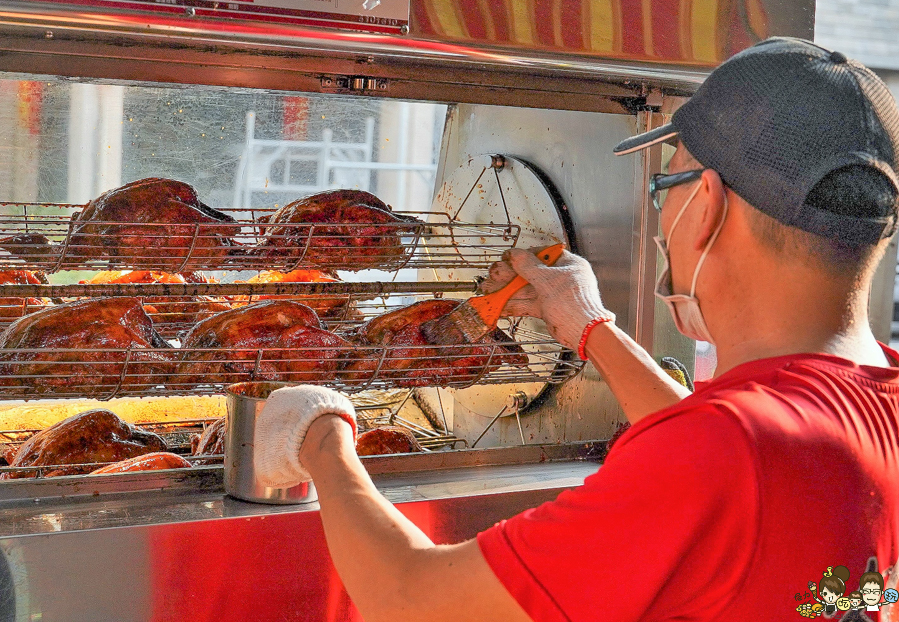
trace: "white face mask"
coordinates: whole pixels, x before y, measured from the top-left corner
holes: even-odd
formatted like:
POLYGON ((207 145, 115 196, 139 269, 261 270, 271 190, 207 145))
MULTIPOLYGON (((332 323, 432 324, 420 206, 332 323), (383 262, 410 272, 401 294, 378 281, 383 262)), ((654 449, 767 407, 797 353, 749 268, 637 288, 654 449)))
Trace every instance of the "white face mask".
MULTIPOLYGON (((689 295, 673 294, 670 261, 670 256, 665 238, 657 236, 653 238, 664 258, 664 268, 657 281, 655 292, 655 296, 666 304, 679 331, 689 338, 714 344, 713 340, 702 314, 698 300, 695 296, 699 272, 712 246, 716 240, 722 228, 727 214, 728 206, 727 197, 725 193, 724 212, 720 222, 702 253, 695 269, 689 295)), ((671 238, 673 232, 686 209, 698 192, 701 186, 701 181, 693 191, 676 217, 667 237, 671 238)))

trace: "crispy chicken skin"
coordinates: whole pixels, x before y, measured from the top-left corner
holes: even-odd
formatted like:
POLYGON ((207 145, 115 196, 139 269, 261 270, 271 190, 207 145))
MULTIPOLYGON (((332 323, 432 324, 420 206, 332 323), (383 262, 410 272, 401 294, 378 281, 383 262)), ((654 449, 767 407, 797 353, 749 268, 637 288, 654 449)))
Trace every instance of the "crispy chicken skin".
MULTIPOLYGON (((14 467, 69 465, 104 462, 117 462, 152 452, 163 451, 167 448, 161 437, 126 423, 113 413, 104 409, 94 409, 72 416, 34 435, 20 447, 10 465, 14 467)), ((63 466, 43 473, 45 477, 89 473, 96 466, 63 466)), ((0 475, 0 479, 36 477, 36 470, 21 473, 7 472, 0 475)))
POLYGON ((362 347, 350 356, 351 360, 342 371, 342 378, 349 384, 367 383, 376 371, 379 378, 392 380, 395 386, 418 386, 472 383, 484 373, 498 369, 503 363, 519 366, 528 365, 527 356, 519 346, 510 344, 511 338, 498 328, 475 344, 445 347, 431 345, 422 334, 421 325, 425 322, 447 314, 458 305, 460 301, 445 299, 434 299, 421 302, 375 317, 350 333, 347 338, 362 347), (387 352, 376 346, 391 346, 387 352))
POLYGON ((409 235, 418 219, 393 213, 390 207, 368 192, 357 190, 334 190, 313 195, 283 206, 264 221, 260 220, 262 239, 252 253, 264 257, 281 257, 302 260, 302 264, 325 268, 337 268, 354 271, 388 266, 404 261, 409 251, 402 243, 402 235, 409 235), (348 227, 333 223, 349 223, 348 227), (315 225, 315 227, 299 226, 304 224, 315 225))
MULTIPOLYGON (((190 327, 197 322, 214 314, 231 309, 226 300, 208 296, 191 296, 187 297, 165 296, 142 297, 144 308, 153 321, 158 331, 168 336, 172 336, 190 327)), ((127 271, 103 271, 81 284, 126 284, 143 283, 184 284, 192 282, 209 282, 199 281, 198 272, 185 275, 154 271, 125 270, 127 271), (188 277, 195 280, 188 282, 188 277)))
POLYGON ((170 271, 207 268, 228 255, 234 245, 229 236, 231 231, 229 227, 202 227, 195 240, 196 224, 212 225, 234 223, 234 218, 202 204, 192 186, 179 181, 157 178, 147 178, 130 183, 105 193, 90 202, 74 219, 69 251, 81 256, 108 258, 109 264, 146 269, 152 268, 170 271), (189 265, 182 266, 189 253, 191 257, 189 265))
POLYGON ((111 464, 91 472, 90 475, 96 475, 131 472, 138 471, 157 470, 181 468, 187 468, 191 467, 191 463, 179 455, 168 452, 153 452, 111 464))
POLYGON ((108 396, 121 383, 121 389, 142 390, 160 383, 168 371, 172 356, 167 343, 154 330, 151 319, 144 311, 138 298, 117 298, 88 299, 50 307, 16 320, 0 336, 0 385, 29 387, 29 393, 43 394, 59 392, 91 396, 108 396), (111 350, 132 348, 129 359, 127 352, 111 350), (122 376, 126 357, 128 361, 127 374, 122 376), (19 350, 41 348, 33 353, 19 350))
MULTIPOLYGON (((0 319, 7 320, 21 317, 51 304, 49 299, 29 297, 25 298, 13 297, 0 297, 0 319)), ((0 271, 0 284, 31 285, 36 285, 44 283, 35 273, 25 270, 12 270, 8 271, 0 271)))
POLYGON ((221 313, 200 322, 183 336, 181 361, 175 376, 169 378, 169 387, 183 388, 206 383, 231 383, 253 380, 312 382, 332 379, 341 361, 339 348, 348 344, 341 338, 323 329, 321 322, 314 310, 295 301, 269 300, 221 313), (216 348, 209 352, 190 350, 201 348, 216 348))
POLYGON ((356 450, 358 455, 363 456, 404 453, 423 452, 422 448, 411 432, 403 428, 386 426, 370 430, 359 435, 356 442, 356 450))
POLYGON ((191 186, 180 181, 148 177, 108 191, 88 203, 82 211, 74 213, 71 220, 68 243, 51 243, 43 234, 21 234, 0 239, 0 247, 30 264, 48 270, 80 268, 90 261, 103 260, 108 266, 160 270, 172 272, 216 267, 239 245, 231 239, 233 218, 202 203, 191 186))
MULTIPOLYGON (((225 437, 226 421, 225 417, 221 417, 210 424, 206 426, 202 434, 195 434, 191 436, 191 455, 195 456, 206 455, 220 455, 224 453, 224 441, 225 437)), ((198 460, 193 463, 197 465, 216 464, 221 460, 213 460, 198 460)))

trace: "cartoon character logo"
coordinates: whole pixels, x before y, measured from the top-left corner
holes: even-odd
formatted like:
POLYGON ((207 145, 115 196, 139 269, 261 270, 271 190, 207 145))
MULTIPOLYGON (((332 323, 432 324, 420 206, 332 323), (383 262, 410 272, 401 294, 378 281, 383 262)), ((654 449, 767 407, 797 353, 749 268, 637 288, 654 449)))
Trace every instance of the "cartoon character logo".
POLYGON ((882 574, 876 571, 868 571, 861 576, 859 583, 862 599, 866 607, 865 611, 879 611, 881 606, 888 603, 881 602, 882 596, 884 596, 884 580, 882 574))
POLYGON ((849 570, 844 566, 837 566, 836 568, 830 567, 823 573, 823 577, 817 586, 813 582, 809 582, 809 588, 813 593, 813 597, 823 608, 822 612, 825 617, 829 618, 834 616, 838 610, 837 601, 842 597, 846 590, 846 581, 848 581, 850 574, 849 570))
POLYGON ((812 618, 822 616, 826 618, 833 618, 838 610, 845 613, 839 622, 870 622, 870 618, 863 612, 878 611, 883 607, 899 601, 899 591, 892 588, 885 589, 884 575, 877 571, 877 559, 873 557, 868 560, 867 566, 859 581, 859 589, 847 593, 846 587, 850 574, 845 566, 828 567, 823 573, 823 577, 817 584, 813 581, 808 582, 808 591, 804 593, 798 593, 793 597, 797 601, 805 601, 795 608, 802 617, 812 618))

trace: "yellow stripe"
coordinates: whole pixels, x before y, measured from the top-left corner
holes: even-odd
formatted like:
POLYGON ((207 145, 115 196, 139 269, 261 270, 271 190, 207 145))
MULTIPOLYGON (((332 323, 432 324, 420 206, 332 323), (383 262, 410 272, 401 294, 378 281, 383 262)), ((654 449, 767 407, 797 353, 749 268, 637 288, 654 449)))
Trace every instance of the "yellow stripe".
POLYGON ((612 52, 616 51, 615 40, 615 14, 613 6, 616 0, 584 0, 584 10, 588 12, 583 22, 589 26, 589 36, 588 49, 600 52, 612 52))
POLYGON ((769 27, 764 7, 761 3, 756 0, 749 0, 746 9, 747 11, 749 24, 754 34, 761 40, 769 37, 769 27))
POLYGON ((458 16, 454 2, 446 2, 442 0, 435 0, 428 3, 432 9, 432 20, 438 24, 442 34, 452 37, 462 37, 466 36, 464 25, 458 16))
POLYGON ((514 41, 525 44, 533 45, 534 41, 534 34, 531 21, 535 18, 532 3, 528 0, 511 0, 512 33, 514 41))
POLYGON ((643 27, 644 53, 650 57, 655 55, 654 50, 652 14, 652 0, 642 0, 641 7, 641 16, 643 27))
POLYGON ((719 61, 718 44, 718 18, 719 0, 693 0, 692 4, 691 19, 692 43, 693 59, 713 63, 719 61))
POLYGON ((680 0, 678 8, 678 26, 679 46, 681 58, 690 59, 693 57, 693 48, 691 38, 691 24, 690 19, 692 2, 689 0, 680 0))
POLYGON ((563 26, 562 19, 562 4, 563 0, 553 0, 552 18, 553 20, 553 37, 555 46, 559 47, 563 47, 562 30, 563 26))

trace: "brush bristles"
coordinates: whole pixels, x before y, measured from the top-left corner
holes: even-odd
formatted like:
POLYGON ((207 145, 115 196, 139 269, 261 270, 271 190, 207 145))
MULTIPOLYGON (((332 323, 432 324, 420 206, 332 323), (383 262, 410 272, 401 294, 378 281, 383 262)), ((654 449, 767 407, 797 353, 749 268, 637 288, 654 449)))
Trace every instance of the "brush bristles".
POLYGON ((480 340, 492 327, 486 325, 479 313, 470 305, 463 303, 445 316, 423 324, 422 331, 427 340, 436 345, 451 345, 463 343, 474 343, 480 340))

